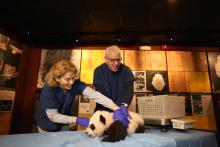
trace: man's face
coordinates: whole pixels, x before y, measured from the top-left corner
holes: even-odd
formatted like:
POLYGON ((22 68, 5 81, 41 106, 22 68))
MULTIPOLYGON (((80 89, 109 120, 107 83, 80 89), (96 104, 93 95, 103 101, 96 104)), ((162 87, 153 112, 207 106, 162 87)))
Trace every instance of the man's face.
POLYGON ((120 54, 110 54, 105 56, 105 61, 108 66, 109 69, 114 72, 118 71, 118 70, 120 66, 120 64, 122 59, 120 54))

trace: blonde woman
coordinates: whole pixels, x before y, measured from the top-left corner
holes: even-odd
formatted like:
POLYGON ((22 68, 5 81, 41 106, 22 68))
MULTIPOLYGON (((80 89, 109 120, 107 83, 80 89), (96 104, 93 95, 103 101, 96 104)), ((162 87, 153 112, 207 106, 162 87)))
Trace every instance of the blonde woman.
POLYGON ((63 125, 70 124, 74 123, 83 127, 88 127, 89 122, 89 118, 78 117, 74 116, 70 116, 70 112, 74 101, 74 97, 78 94, 85 96, 94 100, 98 103, 114 111, 115 117, 123 122, 129 123, 127 118, 118 106, 111 100, 100 93, 87 86, 82 82, 78 78, 78 74, 76 66, 69 61, 65 60, 61 60, 52 66, 50 70, 46 76, 46 85, 42 88, 39 102, 36 111, 35 118, 38 128, 39 132, 53 132, 60 131, 63 125))

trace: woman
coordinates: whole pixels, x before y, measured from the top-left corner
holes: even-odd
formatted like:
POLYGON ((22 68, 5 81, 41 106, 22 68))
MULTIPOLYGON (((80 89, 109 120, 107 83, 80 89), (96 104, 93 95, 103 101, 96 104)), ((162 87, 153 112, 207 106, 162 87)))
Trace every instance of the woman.
POLYGON ((50 70, 46 76, 46 84, 42 89, 38 106, 36 111, 35 118, 38 128, 39 132, 51 132, 60 131, 62 126, 65 124, 70 124, 75 123, 83 127, 87 127, 89 123, 89 119, 87 118, 77 117, 73 116, 69 116, 75 96, 78 94, 85 96, 94 100, 98 103, 114 111, 114 119, 118 119, 122 121, 127 126, 129 122, 125 113, 124 114, 120 108, 109 99, 100 93, 87 86, 82 82, 78 79, 78 75, 77 68, 71 62, 66 60, 62 60, 53 65, 50 70))

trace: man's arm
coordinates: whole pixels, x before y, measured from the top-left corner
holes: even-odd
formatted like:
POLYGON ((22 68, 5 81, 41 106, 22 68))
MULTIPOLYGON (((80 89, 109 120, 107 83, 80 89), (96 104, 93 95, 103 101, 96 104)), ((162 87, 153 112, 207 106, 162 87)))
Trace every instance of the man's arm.
POLYGON ((129 67, 127 67, 125 73, 126 77, 125 78, 124 93, 124 96, 122 100, 122 105, 123 103, 128 105, 129 106, 133 98, 134 90, 134 88, 133 83, 135 79, 133 74, 129 67))
POLYGON ((101 93, 106 96, 107 94, 105 90, 103 85, 99 84, 94 84, 95 88, 95 90, 100 92, 101 93))
POLYGON ((107 94, 104 88, 104 87, 103 83, 106 81, 103 81, 102 77, 104 76, 100 74, 102 73, 98 70, 96 69, 95 68, 93 79, 93 83, 95 87, 95 90, 98 91, 104 95, 107 96, 107 94))
POLYGON ((122 103, 127 104, 129 106, 133 98, 134 89, 133 86, 133 82, 127 82, 125 85, 124 94, 124 98, 122 99, 122 103))

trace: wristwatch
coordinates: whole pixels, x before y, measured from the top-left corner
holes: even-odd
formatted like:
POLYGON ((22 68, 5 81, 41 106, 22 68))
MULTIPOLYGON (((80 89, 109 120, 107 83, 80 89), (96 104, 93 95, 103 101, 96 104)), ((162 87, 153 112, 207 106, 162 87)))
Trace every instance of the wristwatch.
POLYGON ((121 106, 125 106, 128 107, 128 104, 124 103, 121 103, 121 106))

